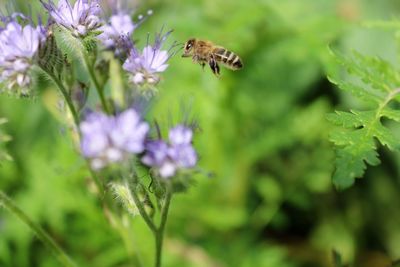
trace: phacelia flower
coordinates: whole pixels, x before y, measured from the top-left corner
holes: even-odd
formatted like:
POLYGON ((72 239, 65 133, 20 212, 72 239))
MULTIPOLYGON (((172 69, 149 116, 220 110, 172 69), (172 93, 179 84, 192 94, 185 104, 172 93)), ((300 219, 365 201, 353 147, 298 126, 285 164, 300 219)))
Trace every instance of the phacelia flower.
POLYGON ((171 31, 163 35, 160 34, 156 36, 155 44, 151 45, 146 45, 141 53, 135 48, 132 48, 127 59, 126 60, 123 65, 124 70, 128 72, 129 76, 129 80, 133 83, 138 85, 142 85, 146 84, 153 85, 157 84, 161 78, 157 74, 166 70, 168 66, 167 62, 170 57, 169 50, 161 50, 161 48, 171 31))
POLYGON ((164 178, 168 178, 174 176, 178 170, 194 168, 197 162, 197 155, 191 143, 193 134, 191 129, 182 125, 178 125, 169 131, 169 143, 162 140, 149 141, 146 145, 146 152, 141 161, 146 165, 153 167, 157 170, 160 176, 164 178))
POLYGON ((137 25, 133 23, 133 22, 130 16, 126 14, 120 12, 111 16, 109 24, 105 24, 98 29, 102 32, 98 37, 107 50, 114 50, 116 56, 127 54, 126 53, 133 47, 133 43, 130 38, 132 32, 136 29, 137 25))
POLYGON ((42 3, 47 10, 52 18, 57 24, 62 26, 71 31, 72 35, 76 37, 84 37, 92 31, 98 29, 101 25, 101 21, 99 15, 101 12, 101 8, 98 0, 77 0, 73 6, 71 4, 68 0, 59 0, 57 7, 53 1, 49 0, 46 4, 41 0, 42 3))
POLYGON ((142 121, 138 113, 133 109, 129 109, 115 116, 108 116, 102 113, 96 112, 89 114, 86 119, 80 125, 80 130, 82 134, 81 145, 81 150, 84 157, 90 159, 91 167, 96 170, 100 169, 111 163, 120 162, 130 155, 143 152, 145 147, 144 142, 149 129, 148 123, 142 121))
POLYGON ((7 21, 3 28, 0 28, 0 82, 7 82, 7 87, 10 89, 17 85, 21 87, 22 93, 26 93, 27 89, 31 83, 31 77, 29 73, 33 65, 41 43, 45 42, 46 36, 45 29, 41 26, 34 27, 30 23, 24 26, 15 20, 14 18, 18 17, 17 15, 7 21))

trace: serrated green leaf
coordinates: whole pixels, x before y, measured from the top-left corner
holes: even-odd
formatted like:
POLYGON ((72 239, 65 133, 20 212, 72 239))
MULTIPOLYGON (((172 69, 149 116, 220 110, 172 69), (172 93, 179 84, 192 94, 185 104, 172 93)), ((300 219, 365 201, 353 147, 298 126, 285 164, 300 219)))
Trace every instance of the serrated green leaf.
MULTIPOLYGON (((369 84, 375 89, 379 90, 383 92, 390 92, 400 84, 400 77, 397 70, 390 64, 388 62, 377 57, 371 57, 365 56, 357 52, 353 52, 356 63, 354 70, 357 70, 358 75, 365 84, 369 84)), ((354 66, 352 63, 350 66, 354 66)))
POLYGON ((353 54, 351 57, 347 57, 339 53, 336 53, 336 57, 338 62, 346 68, 347 72, 355 76, 367 86, 363 86, 363 91, 367 91, 368 86, 375 90, 375 93, 382 92, 390 92, 400 84, 400 77, 397 71, 387 62, 379 58, 375 57, 369 57, 361 54, 353 50, 353 54))
POLYGON ((375 104, 379 103, 379 101, 384 99, 383 95, 379 93, 375 93, 369 90, 362 88, 362 87, 349 82, 339 82, 334 79, 335 78, 329 77, 328 76, 329 81, 335 84, 341 89, 345 91, 347 91, 356 97, 366 102, 371 104, 375 104))
POLYGON ((386 108, 382 110, 382 116, 395 121, 400 122, 400 110, 395 110, 388 108, 386 108))
POLYGON ((392 150, 399 149, 400 147, 400 138, 395 136, 389 129, 385 127, 379 122, 376 123, 376 127, 374 133, 374 134, 378 139, 381 143, 381 144, 386 146, 390 149, 392 150))
POLYGON ((337 52, 335 55, 339 63, 343 65, 349 73, 357 77, 360 80, 353 82, 343 81, 339 79, 330 79, 343 90, 348 91, 358 98, 366 101, 370 105, 369 110, 362 111, 352 110, 349 112, 341 112, 337 111, 333 114, 328 114, 327 119, 332 123, 341 127, 333 131, 330 135, 330 139, 336 146, 336 167, 333 177, 333 182, 338 189, 343 189, 347 188, 353 184, 356 178, 361 178, 364 174, 367 164, 372 165, 377 165, 380 163, 379 156, 377 152, 376 140, 391 150, 400 149, 400 139, 393 134, 390 129, 381 123, 382 116, 398 122, 400 121, 400 111, 388 107, 388 105, 400 95, 400 77, 397 70, 384 60, 374 57, 368 57, 355 52, 352 57, 345 57, 337 52))
POLYGON ((335 113, 328 114, 327 117, 328 120, 336 125, 338 125, 342 126, 346 128, 357 128, 363 125, 361 120, 360 120, 358 116, 357 116, 352 113, 347 112, 335 111, 335 113))
POLYGON ((380 162, 378 158, 378 155, 375 150, 365 149, 365 146, 364 149, 352 147, 348 147, 346 148, 337 150, 336 156, 336 168, 333 177, 333 182, 338 190, 343 190, 351 186, 354 182, 356 178, 362 177, 366 168, 366 162, 371 165, 378 165, 380 162))

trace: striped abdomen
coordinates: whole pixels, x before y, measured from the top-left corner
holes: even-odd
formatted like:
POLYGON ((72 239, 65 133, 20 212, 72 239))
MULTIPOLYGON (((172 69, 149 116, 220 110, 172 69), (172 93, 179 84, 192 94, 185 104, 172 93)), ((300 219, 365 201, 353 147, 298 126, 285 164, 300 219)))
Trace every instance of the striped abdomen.
POLYGON ((224 48, 220 47, 214 49, 213 54, 215 58, 215 60, 222 63, 229 68, 234 70, 241 69, 243 66, 242 62, 238 55, 224 48))

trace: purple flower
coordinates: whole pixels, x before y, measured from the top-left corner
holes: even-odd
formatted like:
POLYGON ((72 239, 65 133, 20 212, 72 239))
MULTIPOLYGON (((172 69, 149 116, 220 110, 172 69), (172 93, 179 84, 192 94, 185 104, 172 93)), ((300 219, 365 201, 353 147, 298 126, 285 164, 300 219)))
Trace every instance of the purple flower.
POLYGON ((110 130, 110 138, 114 145, 118 148, 126 151, 132 153, 141 153, 144 149, 144 140, 148 131, 149 131, 149 127, 147 123, 141 121, 141 119, 136 111, 132 109, 130 109, 118 115, 115 119, 115 123, 113 129, 110 130))
POLYGON ((182 125, 178 125, 170 130, 169 133, 169 139, 172 145, 187 145, 191 143, 192 139, 193 133, 191 129, 186 127, 182 125))
POLYGON ((149 129, 148 123, 142 121, 138 113, 134 109, 129 109, 115 116, 111 117, 99 112, 89 114, 85 120, 80 125, 80 129, 82 134, 81 143, 81 150, 84 157, 89 158, 93 169, 97 170, 102 168, 111 163, 120 162, 132 154, 137 154, 143 152, 144 148, 144 142, 149 129))
POLYGON ((178 125, 170 130, 169 135, 169 144, 161 140, 151 141, 146 146, 146 154, 142 157, 142 162, 147 165, 156 168, 161 177, 166 178, 174 176, 178 170, 193 168, 197 162, 197 155, 191 143, 193 133, 191 129, 182 125, 178 125))
POLYGON ((110 23, 102 26, 98 29, 103 32, 97 37, 102 41, 104 46, 108 49, 113 49, 117 47, 120 41, 130 37, 133 31, 135 30, 136 26, 129 15, 123 13, 119 13, 111 16, 110 23))
MULTIPOLYGON (((0 82, 7 81, 9 90, 17 84, 25 90, 31 84, 31 79, 29 72, 33 65, 41 43, 45 41, 46 36, 44 28, 40 26, 35 27, 30 24, 23 26, 14 19, 10 17, 4 28, 0 29, 0 82)), ((13 18, 19 16, 14 14, 13 18)))
POLYGON ((100 19, 98 15, 102 12, 99 4, 99 0, 77 0, 72 8, 70 1, 68 0, 59 0, 57 7, 51 0, 47 3, 45 3, 41 0, 42 3, 56 23, 62 26, 71 31, 72 35, 76 37, 83 37, 92 31, 95 30, 101 26, 100 19))
POLYGON ((168 144, 161 140, 157 140, 155 141, 151 141, 146 144, 146 154, 143 156, 142 161, 145 164, 149 166, 161 166, 165 161, 168 156, 168 148, 169 150, 168 144))
POLYGON ((171 31, 163 35, 157 35, 155 42, 152 46, 148 45, 144 48, 141 54, 137 49, 133 47, 129 53, 129 56, 123 65, 124 70, 128 71, 129 76, 129 80, 133 83, 139 85, 147 84, 154 85, 158 83, 160 79, 158 73, 165 71, 168 66, 167 62, 171 56, 167 50, 161 50, 162 44, 164 43, 171 31))

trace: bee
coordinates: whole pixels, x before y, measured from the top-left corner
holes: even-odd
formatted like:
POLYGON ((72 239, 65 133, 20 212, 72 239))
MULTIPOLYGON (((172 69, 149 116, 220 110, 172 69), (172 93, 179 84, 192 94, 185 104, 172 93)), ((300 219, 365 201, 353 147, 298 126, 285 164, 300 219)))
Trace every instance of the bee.
POLYGON ((243 64, 239 56, 223 47, 215 45, 211 41, 200 40, 192 38, 185 43, 184 47, 184 51, 181 57, 188 57, 192 56, 193 61, 198 63, 204 68, 207 63, 209 65, 213 73, 217 76, 220 74, 220 68, 218 64, 219 63, 232 70, 237 70, 242 68, 243 64))

